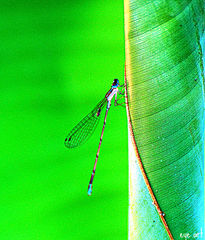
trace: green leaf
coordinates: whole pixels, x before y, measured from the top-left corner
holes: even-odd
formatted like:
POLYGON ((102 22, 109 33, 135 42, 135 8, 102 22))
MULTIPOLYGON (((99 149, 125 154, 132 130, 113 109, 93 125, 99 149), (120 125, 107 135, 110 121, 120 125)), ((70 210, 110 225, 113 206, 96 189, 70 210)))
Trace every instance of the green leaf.
MULTIPOLYGON (((204 192, 204 72, 205 18, 203 0, 166 0, 149 1, 139 0, 125 0, 125 35, 126 57, 127 95, 129 107, 129 114, 133 137, 143 166, 144 172, 160 208, 165 214, 164 218, 174 239, 182 239, 186 237, 190 239, 199 239, 204 237, 204 192)), ((151 194, 146 187, 141 169, 139 169, 139 160, 133 152, 133 145, 130 143, 130 196, 129 225, 130 239, 152 239, 169 239, 167 232, 152 201, 151 194)))

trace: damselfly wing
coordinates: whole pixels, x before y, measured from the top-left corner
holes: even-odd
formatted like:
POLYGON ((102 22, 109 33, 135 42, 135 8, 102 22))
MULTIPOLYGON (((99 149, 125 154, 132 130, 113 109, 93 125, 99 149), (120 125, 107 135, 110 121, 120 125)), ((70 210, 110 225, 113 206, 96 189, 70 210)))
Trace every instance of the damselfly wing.
POLYGON ((103 98, 89 114, 85 117, 72 129, 68 135, 65 140, 65 146, 69 148, 73 148, 77 147, 87 141, 92 134, 96 128, 99 122, 101 116, 101 112, 107 102, 107 98, 103 98))

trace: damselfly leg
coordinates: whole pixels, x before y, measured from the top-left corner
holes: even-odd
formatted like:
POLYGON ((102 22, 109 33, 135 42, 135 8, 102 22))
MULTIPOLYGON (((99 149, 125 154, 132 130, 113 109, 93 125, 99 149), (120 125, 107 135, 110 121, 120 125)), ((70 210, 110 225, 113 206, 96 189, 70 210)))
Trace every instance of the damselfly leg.
POLYGON ((126 108, 126 104, 124 100, 122 103, 122 99, 125 100, 125 96, 124 98, 125 93, 125 89, 124 84, 119 87, 123 87, 121 88, 123 89, 119 90, 119 95, 123 95, 119 98, 116 98, 114 104, 116 106, 121 106, 126 108))

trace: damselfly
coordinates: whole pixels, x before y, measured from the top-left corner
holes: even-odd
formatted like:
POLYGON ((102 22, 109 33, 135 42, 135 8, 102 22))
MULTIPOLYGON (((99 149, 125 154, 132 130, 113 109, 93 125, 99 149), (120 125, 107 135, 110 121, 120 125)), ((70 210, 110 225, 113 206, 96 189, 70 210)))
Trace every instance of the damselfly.
POLYGON ((93 169, 92 173, 88 187, 88 195, 92 195, 92 186, 97 164, 99 154, 103 136, 105 126, 108 112, 110 108, 111 104, 111 100, 115 97, 115 103, 114 101, 115 106, 118 105, 125 106, 124 103, 119 103, 120 99, 124 98, 124 91, 123 93, 124 84, 120 85, 118 79, 114 79, 114 80, 110 89, 106 94, 105 96, 88 115, 79 122, 71 131, 68 135, 65 140, 65 146, 69 148, 72 148, 77 147, 85 142, 92 134, 96 128, 100 118, 102 109, 107 105, 105 114, 103 127, 102 130, 99 144, 93 169), (119 94, 123 95, 122 97, 118 99, 117 96, 119 94), (118 89, 121 88, 121 91, 118 89))

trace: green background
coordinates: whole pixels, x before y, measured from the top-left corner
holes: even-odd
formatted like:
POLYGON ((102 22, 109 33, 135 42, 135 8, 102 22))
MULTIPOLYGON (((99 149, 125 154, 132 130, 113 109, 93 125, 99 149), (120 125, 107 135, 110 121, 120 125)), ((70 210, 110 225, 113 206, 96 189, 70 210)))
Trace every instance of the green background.
POLYGON ((102 99, 112 83, 113 78, 119 78, 123 83, 124 73, 124 42, 123 1, 63 1, 59 0, 41 1, 21 1, 1 0, 0 43, 1 69, 0 73, 1 83, 0 103, 1 133, 0 187, 1 191, 0 204, 0 240, 60 239, 87 239, 91 240, 100 239, 127 239, 128 219, 128 171, 127 126, 126 112, 124 108, 112 106, 109 112, 93 188, 93 196, 87 197, 87 188, 96 153, 103 121, 101 121, 93 137, 80 148, 70 150, 64 147, 64 140, 69 131, 102 99))

